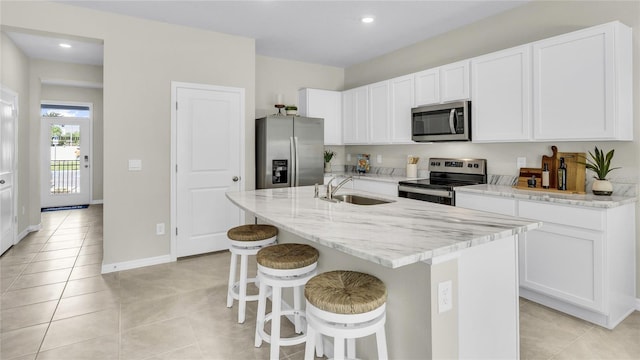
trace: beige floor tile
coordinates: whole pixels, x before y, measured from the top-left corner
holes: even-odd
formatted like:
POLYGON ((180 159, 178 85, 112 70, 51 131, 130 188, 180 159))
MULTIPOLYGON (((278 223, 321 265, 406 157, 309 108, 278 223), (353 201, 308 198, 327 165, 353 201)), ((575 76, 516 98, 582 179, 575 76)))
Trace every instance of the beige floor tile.
POLYGON ((17 278, 17 276, 13 276, 15 277, 0 278, 0 294, 4 294, 10 287, 17 278))
POLYGON ((92 265, 76 266, 74 267, 71 273, 70 280, 75 280, 84 278, 97 276, 101 275, 101 264, 90 264, 92 265))
POLYGON ((0 336, 0 344, 3 344, 0 348, 0 359, 11 359, 27 355, 36 353, 45 335, 48 324, 42 324, 2 333, 0 336))
POLYGON ((77 240, 84 240, 85 236, 85 234, 54 234, 49 238, 48 243, 57 242, 64 241, 62 242, 77 240))
POLYGON ((520 307, 520 334, 521 348, 520 355, 522 359, 549 359, 584 334, 594 326, 587 322, 532 302, 528 302, 520 307))
POLYGON ((38 360, 52 360, 73 359, 82 360, 86 359, 97 360, 115 360, 119 359, 119 335, 109 335, 64 346, 41 352, 38 355, 38 360))
POLYGON ((10 264, 6 265, 3 263, 1 264, 0 265, 0 278, 4 279, 5 278, 15 278, 19 276, 27 266, 28 265, 24 263, 18 264, 10 264))
POLYGON ((0 301, 0 306, 2 309, 6 309, 15 307, 53 300, 58 300, 61 296, 66 284, 62 283, 53 284, 4 292, 0 301))
POLYGON ((108 309, 101 311, 92 313, 55 321, 51 322, 41 349, 43 351, 84 341, 110 335, 116 335, 119 330, 119 309, 108 309))
POLYGON ((12 246, 6 253, 7 255, 12 256, 18 255, 37 254, 44 245, 45 244, 25 244, 21 242, 20 243, 12 246))
POLYGON ((83 245, 86 246, 91 246, 96 245, 103 246, 103 240, 102 235, 98 236, 91 236, 91 234, 88 234, 84 241, 83 245))
POLYGON ((0 257, 0 264, 5 265, 26 264, 30 262, 37 254, 36 253, 24 254, 12 254, 7 252, 0 257))
POLYGON ((42 251, 49 251, 67 249, 74 248, 78 248, 82 246, 84 240, 80 239, 76 239, 78 240, 59 241, 53 242, 49 242, 42 247, 42 251))
POLYGON ((185 347, 165 353, 153 356, 144 360, 206 360, 201 353, 199 347, 196 345, 191 345, 186 347, 185 347))
POLYGON ((120 295, 120 286, 117 274, 113 274, 108 274, 74 280, 68 281, 68 282, 62 298, 65 298, 90 293, 102 291, 109 291, 116 295, 120 295))
POLYGON ((89 227, 82 224, 78 222, 66 222, 61 224, 57 230, 55 231, 54 235, 82 234, 83 235, 87 233, 89 229, 89 227))
POLYGON ((29 274, 47 271, 65 269, 73 267, 76 259, 76 256, 72 257, 57 259, 48 260, 31 262, 26 268, 24 272, 25 274, 29 274))
POLYGON ((80 248, 73 248, 71 249, 66 249, 41 252, 34 257, 33 261, 39 261, 57 259, 62 258, 73 257, 78 255, 80 248))
POLYGON ((63 283, 67 281, 71 272, 71 268, 66 269, 54 270, 30 274, 24 274, 18 277, 9 290, 14 290, 21 289, 43 285, 58 283, 63 283))
POLYGON ((56 308, 57 300, 50 301, 6 309, 3 309, 0 313, 0 331, 5 332, 31 326, 50 322, 56 308))
POLYGON ((77 266, 81 266, 93 264, 101 264, 103 259, 102 252, 98 253, 83 255, 82 254, 78 256, 76 263, 77 266))
POLYGON ((142 326, 123 332, 121 340, 121 359, 141 359, 179 349, 187 346, 196 344, 196 338, 187 318, 177 318, 142 326))
POLYGON ((81 248, 80 252, 80 256, 81 255, 102 254, 103 250, 103 248, 102 244, 98 244, 100 245, 85 245, 81 248))
POLYGON ((113 308, 119 308, 120 304, 118 296, 110 291, 102 291, 98 292, 80 295, 61 299, 55 312, 53 319, 54 321, 75 316, 82 315, 108 309, 113 308))

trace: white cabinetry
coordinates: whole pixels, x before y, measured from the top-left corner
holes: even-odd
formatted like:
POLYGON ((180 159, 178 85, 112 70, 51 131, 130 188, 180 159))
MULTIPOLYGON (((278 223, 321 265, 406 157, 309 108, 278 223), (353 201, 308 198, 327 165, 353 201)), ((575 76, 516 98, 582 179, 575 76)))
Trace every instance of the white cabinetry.
POLYGON ((369 142, 368 119, 368 86, 359 87, 342 92, 343 106, 343 142, 346 144, 366 144, 369 142))
POLYGON ((469 84, 470 79, 469 74, 469 60, 465 60, 445 65, 413 74, 415 82, 415 106, 426 105, 470 99, 469 84))
POLYGON ((390 118, 391 134, 390 141, 393 143, 413 143, 411 140, 411 110, 414 106, 414 77, 412 75, 390 79, 390 118))
POLYGON ((533 94, 534 139, 541 141, 556 140, 572 140, 576 141, 599 140, 633 140, 632 87, 632 53, 631 29, 618 22, 612 22, 533 43, 533 94))
POLYGON ((474 142, 490 142, 527 141, 531 138, 531 45, 525 45, 481 56, 471 60, 471 80, 472 88, 471 92, 472 104, 472 138, 474 142))
POLYGON ((368 119, 369 123, 370 134, 369 141, 374 144, 383 143, 388 143, 390 138, 390 114, 389 81, 382 81, 368 86, 369 101, 369 115, 368 119))
POLYGON ((300 115, 304 116, 322 118, 324 119, 324 145, 343 145, 342 132, 342 93, 339 91, 324 90, 318 89, 305 88, 298 91, 298 96, 299 100, 298 105, 300 115))
POLYGON ((608 328, 613 328, 634 310, 635 292, 635 204, 627 204, 611 208, 593 208, 465 193, 456 191, 456 206, 538 220, 543 222, 543 226, 537 230, 521 234, 519 240, 519 264, 520 296, 608 328))

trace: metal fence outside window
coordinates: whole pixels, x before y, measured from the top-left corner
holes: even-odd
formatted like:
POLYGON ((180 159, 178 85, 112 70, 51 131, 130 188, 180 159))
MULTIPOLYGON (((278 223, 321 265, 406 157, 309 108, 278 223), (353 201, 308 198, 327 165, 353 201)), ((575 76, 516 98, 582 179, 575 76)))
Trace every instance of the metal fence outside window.
POLYGON ((80 192, 80 160, 51 160, 51 194, 74 194, 80 192))

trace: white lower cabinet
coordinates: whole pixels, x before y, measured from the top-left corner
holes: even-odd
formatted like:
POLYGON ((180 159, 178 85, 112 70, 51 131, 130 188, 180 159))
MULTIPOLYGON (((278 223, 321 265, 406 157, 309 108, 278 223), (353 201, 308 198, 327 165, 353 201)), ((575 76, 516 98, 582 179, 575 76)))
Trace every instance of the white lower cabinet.
POLYGON ((627 204, 611 208, 593 208, 465 193, 456 191, 456 206, 508 215, 513 215, 543 221, 543 226, 539 229, 519 235, 519 268, 520 296, 605 327, 612 329, 635 309, 635 204, 627 204))

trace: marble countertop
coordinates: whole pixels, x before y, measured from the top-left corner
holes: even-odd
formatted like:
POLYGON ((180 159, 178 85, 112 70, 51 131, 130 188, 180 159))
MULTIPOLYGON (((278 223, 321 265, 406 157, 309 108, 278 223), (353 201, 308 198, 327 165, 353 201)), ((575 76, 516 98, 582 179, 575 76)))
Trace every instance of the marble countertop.
POLYGON ((390 268, 396 268, 452 253, 470 247, 535 229, 541 226, 541 222, 408 199, 384 196, 357 190, 339 191, 339 193, 353 193, 381 199, 394 200, 390 203, 366 206, 343 203, 335 203, 313 198, 314 186, 257 190, 227 193, 227 197, 236 205, 253 214, 260 220, 266 222, 311 241, 390 268))
POLYGON ((372 173, 364 173, 364 174, 353 172, 333 172, 331 173, 325 173, 324 176, 327 177, 335 176, 338 177, 346 177, 351 176, 355 179, 368 180, 382 182, 393 183, 398 184, 400 181, 413 180, 419 179, 418 178, 386 174, 372 173))
POLYGON ((611 208, 638 201, 636 196, 598 196, 591 194, 561 194, 554 192, 547 192, 531 190, 516 189, 511 186, 481 184, 483 185, 473 185, 454 188, 457 193, 468 193, 497 196, 525 200, 539 201, 577 206, 599 208, 611 208))

